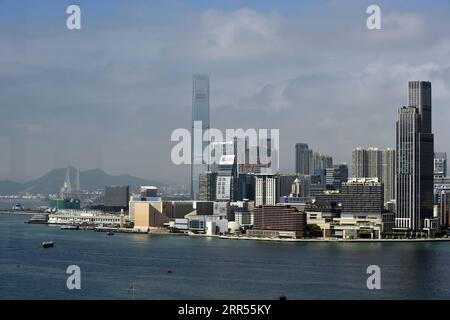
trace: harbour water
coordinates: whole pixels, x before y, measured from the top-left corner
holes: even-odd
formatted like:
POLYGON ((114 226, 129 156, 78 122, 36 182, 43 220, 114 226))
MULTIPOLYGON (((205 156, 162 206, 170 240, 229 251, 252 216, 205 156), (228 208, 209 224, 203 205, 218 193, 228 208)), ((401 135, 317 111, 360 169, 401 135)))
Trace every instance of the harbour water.
POLYGON ((54 226, 25 224, 26 216, 1 215, 0 220, 0 299, 132 299, 133 295, 128 288, 133 284, 135 299, 277 299, 281 296, 291 299, 450 299, 450 242, 404 243, 301 243, 223 240, 216 238, 173 236, 151 236, 144 234, 117 234, 108 237, 105 233, 86 231, 66 231, 54 226), (68 290, 66 286, 66 268, 70 265, 78 265, 81 270, 81 290, 68 290), (381 290, 367 290, 367 266, 376 264, 381 267, 381 290), (42 248, 41 243, 46 240, 53 240, 54 248, 42 248))

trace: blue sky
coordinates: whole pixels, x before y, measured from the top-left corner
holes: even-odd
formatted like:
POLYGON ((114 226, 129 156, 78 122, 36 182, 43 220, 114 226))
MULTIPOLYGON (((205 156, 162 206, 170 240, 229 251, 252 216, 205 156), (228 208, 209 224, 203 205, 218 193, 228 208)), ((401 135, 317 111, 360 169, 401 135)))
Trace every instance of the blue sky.
POLYGON ((8 151, 0 154, 0 179, 28 180, 56 167, 63 167, 70 163, 82 169, 101 168, 113 174, 125 173, 172 182, 188 182, 189 168, 172 165, 170 135, 173 129, 190 127, 192 73, 209 73, 211 81, 211 126, 218 128, 280 128, 281 168, 284 173, 293 171, 295 142, 307 142, 315 151, 332 154, 336 162, 351 162, 351 149, 358 146, 393 147, 396 110, 406 102, 407 80, 431 80, 433 87, 433 123, 437 151, 450 151, 447 128, 450 117, 450 1, 358 1, 265 1, 6 1, 2 0, 0 7, 0 148, 8 151), (70 4, 79 4, 82 11, 82 31, 67 31, 65 7, 70 4), (369 4, 379 4, 382 14, 382 30, 368 30, 366 9, 369 4))

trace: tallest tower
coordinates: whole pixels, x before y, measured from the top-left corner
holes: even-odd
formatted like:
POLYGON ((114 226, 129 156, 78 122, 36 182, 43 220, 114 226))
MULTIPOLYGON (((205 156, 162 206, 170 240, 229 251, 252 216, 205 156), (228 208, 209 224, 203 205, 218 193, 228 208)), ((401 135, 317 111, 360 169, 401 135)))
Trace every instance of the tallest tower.
POLYGON ((408 85, 408 100, 409 106, 400 109, 397 124, 396 151, 396 165, 397 169, 396 180, 396 195, 397 209, 395 223, 397 229, 406 230, 421 230, 424 225, 423 223, 424 219, 433 217, 433 172, 434 138, 432 131, 431 83, 422 81, 411 81, 408 85))
POLYGON ((192 120, 191 143, 191 197, 194 201, 199 199, 199 174, 208 171, 208 161, 204 161, 203 156, 203 151, 209 142, 205 141, 195 141, 196 133, 200 133, 200 137, 204 137, 205 132, 210 129, 210 109, 209 86, 209 79, 208 75, 195 74, 193 78, 192 107, 192 120))

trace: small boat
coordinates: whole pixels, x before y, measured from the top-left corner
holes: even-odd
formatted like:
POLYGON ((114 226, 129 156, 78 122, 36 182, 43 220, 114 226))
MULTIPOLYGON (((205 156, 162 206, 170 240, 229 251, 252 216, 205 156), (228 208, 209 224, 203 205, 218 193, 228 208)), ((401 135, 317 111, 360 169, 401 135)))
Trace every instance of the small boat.
POLYGON ((111 236, 115 234, 113 233, 115 232, 109 231, 108 230, 107 235, 111 236))
POLYGON ((53 247, 54 245, 53 241, 44 241, 42 244, 43 247, 46 248, 53 247))

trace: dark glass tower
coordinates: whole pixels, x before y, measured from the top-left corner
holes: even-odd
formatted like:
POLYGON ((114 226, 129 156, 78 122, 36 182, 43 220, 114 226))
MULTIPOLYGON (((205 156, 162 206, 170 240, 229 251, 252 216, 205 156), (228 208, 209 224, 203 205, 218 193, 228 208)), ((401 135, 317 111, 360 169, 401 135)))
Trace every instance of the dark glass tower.
POLYGON ((199 200, 200 184, 199 178, 200 174, 208 171, 208 167, 209 159, 203 159, 203 151, 208 144, 208 141, 194 141, 195 136, 194 131, 200 131, 201 136, 202 138, 206 131, 210 129, 210 119, 209 78, 207 75, 193 75, 193 82, 192 105, 192 120, 191 143, 191 198, 195 200, 199 200))
POLYGON ((400 108, 398 115, 396 141, 396 163, 397 167, 396 182, 397 188, 396 193, 397 209, 395 223, 396 229, 409 230, 422 230, 424 219, 433 217, 433 167, 434 145, 434 137, 432 133, 431 108, 431 82, 413 81, 409 83, 408 99, 409 106, 400 108))
POLYGON ((296 173, 299 174, 310 174, 310 156, 309 151, 308 144, 304 143, 297 143, 295 146, 295 163, 296 173))

